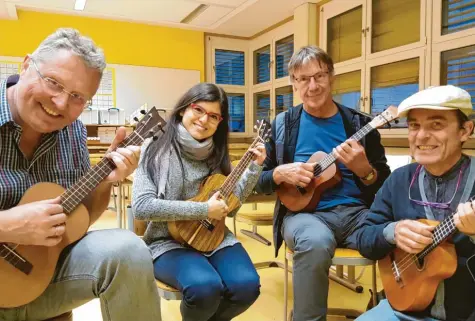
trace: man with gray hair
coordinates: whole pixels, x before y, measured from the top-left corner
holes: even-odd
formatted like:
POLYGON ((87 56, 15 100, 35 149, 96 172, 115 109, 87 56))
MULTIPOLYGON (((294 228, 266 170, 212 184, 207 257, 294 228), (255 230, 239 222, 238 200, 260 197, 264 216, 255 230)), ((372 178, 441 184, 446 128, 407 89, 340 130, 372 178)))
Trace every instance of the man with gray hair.
POLYGON ((312 154, 318 151, 329 153, 334 152, 342 178, 341 182, 323 192, 320 201, 314 209, 300 213, 290 212, 278 199, 275 207, 274 224, 274 242, 277 252, 282 243, 282 236, 289 248, 294 251, 293 279, 294 297, 294 308, 293 319, 297 321, 326 320, 328 288, 329 284, 328 275, 334 253, 337 246, 356 249, 355 231, 364 218, 376 192, 390 173, 378 131, 370 132, 363 140, 361 144, 349 138, 369 122, 370 118, 359 112, 336 103, 332 98, 331 88, 334 77, 332 57, 316 46, 308 46, 302 48, 293 55, 288 66, 290 78, 303 103, 277 116, 272 127, 272 136, 266 146, 268 154, 257 188, 259 192, 270 193, 278 189, 280 184, 285 182, 297 186, 306 187, 314 176, 315 163, 306 163, 312 154))
MULTIPOLYGON (((72 29, 59 29, 44 40, 32 54, 26 56, 21 66, 21 74, 11 76, 0 83, 0 242, 36 246, 53 246, 62 241, 65 231, 66 216, 59 199, 17 205, 28 187, 40 182, 52 182, 68 188, 78 181, 90 168, 86 129, 77 119, 96 93, 106 64, 103 52, 92 41, 72 29)), ((154 279, 152 262, 148 247, 134 234, 125 230, 103 230, 90 232, 77 242, 65 248, 61 254, 52 281, 43 294, 30 303, 16 308, 0 308, 0 320, 43 320, 67 313, 73 309, 95 298, 101 299, 103 320, 161 320, 158 294, 154 279)), ((91 224, 98 219, 108 205, 112 184, 125 178, 136 169, 140 155, 140 148, 136 146, 114 149, 125 137, 125 128, 120 128, 106 156, 113 161, 116 167, 85 200, 84 204, 89 212, 91 224)), ((8 293, 9 289, 1 288, 1 293, 8 293)))

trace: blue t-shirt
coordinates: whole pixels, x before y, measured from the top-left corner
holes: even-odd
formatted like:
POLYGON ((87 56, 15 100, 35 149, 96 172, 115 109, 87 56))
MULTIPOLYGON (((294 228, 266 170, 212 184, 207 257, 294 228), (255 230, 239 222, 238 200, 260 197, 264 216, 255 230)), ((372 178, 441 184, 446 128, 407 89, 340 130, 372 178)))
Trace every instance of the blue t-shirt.
MULTIPOLYGON (((340 113, 338 112, 333 116, 329 118, 318 118, 313 116, 302 110, 300 121, 300 125, 295 154, 294 159, 295 162, 307 162, 311 155, 318 151, 322 151, 328 154, 337 146, 347 140, 342 118, 340 113)), ((342 178, 341 182, 326 191, 321 195, 321 199, 317 206, 316 210, 321 210, 344 204, 364 204, 362 200, 362 193, 353 179, 353 173, 344 165, 336 161, 336 163, 341 172, 342 178)))

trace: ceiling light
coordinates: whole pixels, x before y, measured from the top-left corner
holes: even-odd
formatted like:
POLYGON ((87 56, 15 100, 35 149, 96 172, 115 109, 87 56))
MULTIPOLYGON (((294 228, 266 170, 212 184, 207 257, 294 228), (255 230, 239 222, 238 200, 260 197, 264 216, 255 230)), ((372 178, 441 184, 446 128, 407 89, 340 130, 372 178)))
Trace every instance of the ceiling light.
POLYGON ((75 3, 74 9, 76 10, 83 11, 85 7, 86 3, 87 0, 76 0, 75 3))

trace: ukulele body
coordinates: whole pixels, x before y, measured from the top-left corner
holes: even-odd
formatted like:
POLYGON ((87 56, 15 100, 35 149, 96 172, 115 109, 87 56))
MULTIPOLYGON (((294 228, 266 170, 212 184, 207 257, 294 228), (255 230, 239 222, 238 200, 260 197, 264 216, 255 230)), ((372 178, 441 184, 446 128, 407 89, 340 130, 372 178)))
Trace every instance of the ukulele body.
MULTIPOLYGON (((50 283, 54 274, 59 256, 62 250, 70 244, 78 240, 85 235, 89 226, 89 215, 88 211, 84 205, 80 204, 73 212, 67 215, 66 229, 61 242, 55 246, 50 247, 44 246, 18 245, 15 249, 16 252, 33 265, 32 269, 28 275, 20 271, 4 259, 0 259, 0 284, 3 290, 0 293, 0 308, 8 308, 17 307, 31 302, 42 294, 50 283)), ((27 190, 20 201, 19 205, 59 197, 65 190, 63 187, 54 183, 38 183, 27 190)), ((0 252, 2 258, 8 253, 2 248, 0 252)))
MULTIPOLYGON (((313 178, 309 184, 304 188, 305 192, 302 194, 296 186, 285 182, 279 185, 277 191, 277 195, 286 208, 294 212, 314 212, 317 206, 323 192, 339 183, 341 180, 341 174, 335 163, 333 163, 324 171, 318 176, 313 178)), ((327 154, 323 152, 315 152, 306 163, 311 163, 318 162, 325 158, 327 154)))
MULTIPOLYGON (((225 223, 225 218, 218 220, 208 218, 208 221, 214 225, 214 229, 210 231, 199 222, 201 221, 193 220, 169 221, 168 223, 168 229, 172 237, 177 241, 183 244, 187 244, 200 252, 208 252, 217 248, 223 239, 226 228, 225 223)), ((188 201, 201 202, 207 202, 222 186, 227 177, 221 174, 220 174, 213 174, 204 180, 197 195, 188 201)), ((235 195, 231 193, 228 199, 225 200, 230 213, 241 205, 240 201, 235 195)))
MULTIPOLYGON (((400 262, 405 259, 409 263, 415 262, 412 256, 398 248, 378 262, 381 278, 387 299, 393 308, 399 311, 422 311, 427 308, 434 298, 437 288, 440 282, 450 277, 455 273, 457 266, 457 259, 455 247, 452 243, 445 241, 433 249, 424 259, 421 263, 406 265, 399 263, 398 266, 399 271, 404 270, 399 280, 396 280, 393 262, 400 262)), ((430 225, 436 226, 440 222, 421 219, 420 222, 430 225)))

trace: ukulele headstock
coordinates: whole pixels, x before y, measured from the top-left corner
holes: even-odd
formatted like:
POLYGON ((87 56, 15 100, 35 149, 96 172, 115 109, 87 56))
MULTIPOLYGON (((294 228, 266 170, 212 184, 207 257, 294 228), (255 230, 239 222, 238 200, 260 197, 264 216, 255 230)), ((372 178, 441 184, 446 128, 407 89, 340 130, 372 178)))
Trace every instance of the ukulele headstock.
POLYGON ((260 140, 262 142, 267 142, 271 134, 271 125, 265 120, 258 120, 255 126, 254 127, 255 131, 256 129, 257 135, 256 139, 260 140))
POLYGON ((146 112, 142 118, 137 122, 135 131, 137 135, 138 135, 144 139, 153 137, 155 139, 159 131, 163 131, 163 128, 166 124, 165 120, 160 116, 158 110, 154 107, 147 112, 146 112))
POLYGON ((378 128, 398 118, 398 110, 396 106, 391 105, 384 111, 373 119, 370 123, 373 128, 378 128))

